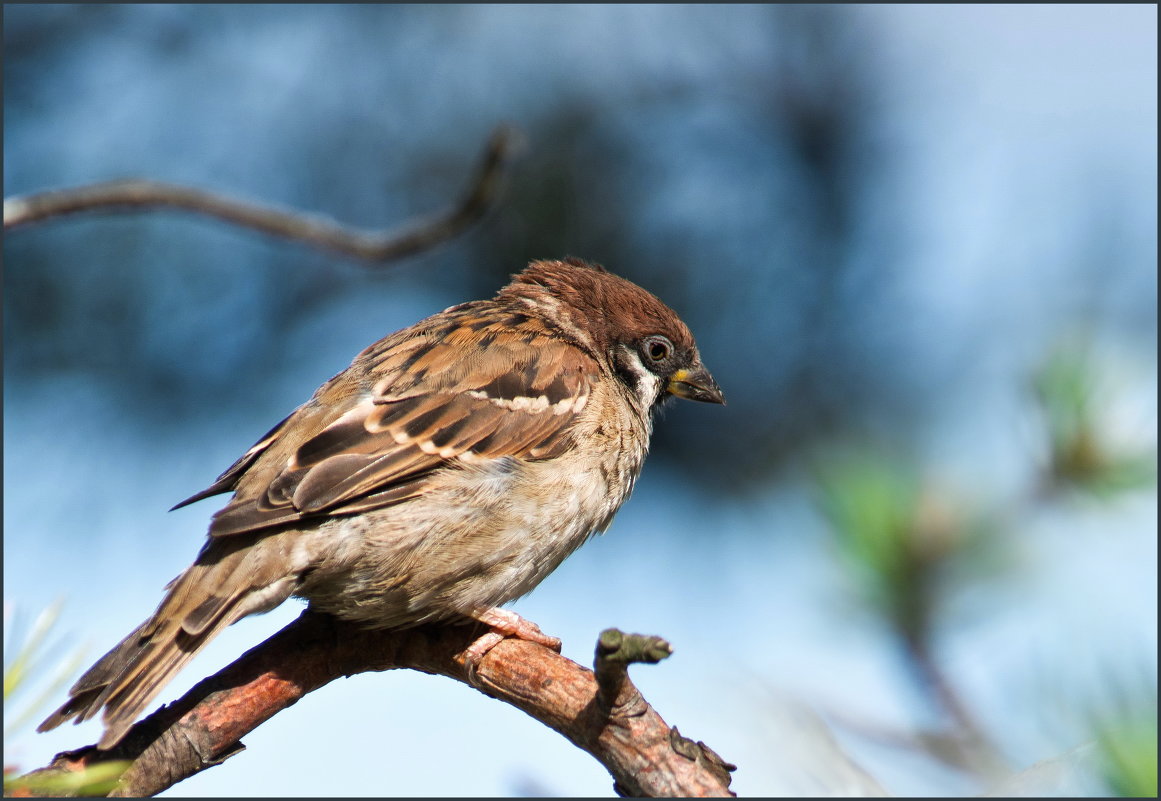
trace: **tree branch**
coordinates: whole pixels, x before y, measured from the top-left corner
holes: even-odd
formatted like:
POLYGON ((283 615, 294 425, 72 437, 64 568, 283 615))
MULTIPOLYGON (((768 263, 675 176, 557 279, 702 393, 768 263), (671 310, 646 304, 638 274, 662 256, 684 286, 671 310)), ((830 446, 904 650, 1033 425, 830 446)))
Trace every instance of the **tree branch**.
MULTIPOLYGON (((200 682, 181 699, 136 724, 121 743, 106 752, 91 746, 58 754, 49 766, 27 775, 34 780, 116 760, 132 761, 111 796, 151 796, 244 750, 240 738, 284 708, 334 679, 368 671, 411 668, 469 683, 462 653, 483 631, 479 625, 422 627, 401 631, 371 631, 307 610, 295 621, 215 675, 200 682)), ((690 741, 665 723, 626 676, 629 663, 664 659, 671 651, 663 639, 604 631, 597 645, 596 674, 542 646, 513 638, 501 641, 480 660, 474 683, 483 693, 517 707, 588 752, 610 771, 619 794, 638 796, 730 796, 730 766, 703 743, 690 741)))
POLYGON ((474 177, 460 203, 451 210, 400 231, 364 230, 341 225, 321 216, 275 208, 195 188, 145 180, 114 181, 5 199, 2 224, 6 230, 83 212, 117 212, 150 211, 175 208, 204 215, 369 262, 384 263, 419 252, 454 237, 495 204, 502 176, 516 149, 520 137, 514 129, 502 126, 492 134, 474 177))

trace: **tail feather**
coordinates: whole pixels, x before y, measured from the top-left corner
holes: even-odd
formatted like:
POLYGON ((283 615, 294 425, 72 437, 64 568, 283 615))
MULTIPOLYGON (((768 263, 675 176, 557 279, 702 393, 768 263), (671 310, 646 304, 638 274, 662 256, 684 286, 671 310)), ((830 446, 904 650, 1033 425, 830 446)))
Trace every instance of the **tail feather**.
POLYGON ((79 723, 92 718, 100 709, 100 704, 96 702, 108 686, 112 677, 117 676, 130 660, 135 650, 134 646, 142 639, 143 633, 152 621, 152 618, 133 631, 85 672, 69 690, 69 699, 38 726, 37 731, 42 732, 50 730, 73 718, 79 723))
POLYGON ((271 597, 271 585, 283 577, 274 562, 263 558, 260 547, 240 548, 240 542, 211 555, 204 552, 195 563, 169 585, 167 594, 155 613, 94 664, 71 688, 69 699, 39 725, 37 731, 48 731, 73 718, 78 723, 91 719, 103 711, 104 731, 97 746, 105 750, 115 745, 171 679, 225 627, 258 610, 253 602, 260 595, 264 608, 271 608, 290 594, 291 584, 271 597))
POLYGON ((38 731, 50 730, 73 718, 77 724, 95 717, 104 709, 103 722, 105 729, 98 744, 98 748, 107 749, 116 744, 169 681, 226 626, 240 618, 235 605, 228 611, 196 635, 187 634, 178 623, 155 628, 151 634, 143 637, 140 633, 154 620, 148 621, 123 640, 85 674, 70 691, 70 699, 40 724, 38 731))
POLYGON ((141 714, 175 675, 223 629, 243 616, 235 612, 223 615, 213 624, 197 635, 190 635, 179 629, 145 657, 142 664, 107 688, 93 703, 104 707, 103 724, 105 728, 97 747, 104 749, 110 748, 120 740, 141 714))

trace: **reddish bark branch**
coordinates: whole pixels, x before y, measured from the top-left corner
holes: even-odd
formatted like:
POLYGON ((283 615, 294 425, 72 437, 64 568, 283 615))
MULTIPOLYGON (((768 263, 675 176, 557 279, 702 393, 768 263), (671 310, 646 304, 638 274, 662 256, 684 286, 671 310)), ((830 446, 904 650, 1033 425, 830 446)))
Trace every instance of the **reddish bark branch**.
POLYGON ((116 212, 147 211, 174 208, 194 212, 366 261, 382 263, 419 252, 451 238, 484 214, 495 203, 502 175, 516 148, 518 134, 513 130, 502 126, 492 135, 474 177, 460 203, 454 209, 401 231, 365 230, 344 226, 322 217, 301 212, 283 210, 195 188, 145 180, 116 181, 9 198, 4 201, 4 230, 83 212, 116 212))
MULTIPOLYGON (((29 776, 57 774, 112 760, 132 761, 111 796, 151 796, 243 750, 240 738, 305 695, 335 679, 357 673, 407 667, 468 682, 462 653, 482 631, 478 626, 423 627, 400 632, 369 632, 332 618, 308 612, 226 668, 196 685, 181 699, 136 724, 119 746, 104 752, 92 746, 58 754, 51 764, 29 776)), ((732 768, 704 744, 687 740, 662 720, 627 677, 627 664, 636 661, 656 661, 669 652, 665 641, 612 631, 603 633, 597 652, 597 674, 538 644, 512 639, 503 640, 481 659, 475 678, 482 692, 519 708, 594 756, 612 775, 619 793, 637 796, 728 796, 732 768)))

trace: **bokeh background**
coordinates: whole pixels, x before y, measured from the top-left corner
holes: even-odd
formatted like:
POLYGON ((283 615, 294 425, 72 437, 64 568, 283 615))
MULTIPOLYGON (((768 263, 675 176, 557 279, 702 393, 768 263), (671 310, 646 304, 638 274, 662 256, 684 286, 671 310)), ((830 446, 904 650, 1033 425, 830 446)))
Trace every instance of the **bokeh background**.
MULTIPOLYGON (((380 271, 200 217, 171 213, 71 217, 7 233, 4 240, 4 583, 7 658, 18 651, 39 612, 61 601, 53 643, 28 685, 61 671, 55 662, 87 644, 86 665, 138 623, 199 548, 214 502, 165 512, 215 476, 366 344, 451 304, 490 294, 531 258, 575 255, 598 261, 656 292, 685 317, 729 400, 727 408, 675 403, 659 423, 646 473, 613 526, 514 608, 564 640, 564 654, 589 664, 597 633, 609 626, 667 636, 677 652, 663 665, 635 669, 637 683, 667 721, 739 765, 733 787, 740 795, 1069 793, 1156 791, 1157 505, 1157 11, 1155 6, 412 6, 5 5, 4 196, 133 176, 183 183, 315 212, 364 228, 389 227, 454 204, 494 126, 514 124, 527 141, 496 210, 460 238, 380 271)), ((611 795, 611 779, 593 760, 520 713, 446 679, 399 672, 352 677, 315 693, 246 738, 247 752, 172 789, 168 795, 611 795)), ((163 695, 172 699, 298 614, 294 603, 227 631, 163 695)), ((36 736, 26 724, 5 732, 5 764, 29 769, 98 736, 94 723, 36 736)))

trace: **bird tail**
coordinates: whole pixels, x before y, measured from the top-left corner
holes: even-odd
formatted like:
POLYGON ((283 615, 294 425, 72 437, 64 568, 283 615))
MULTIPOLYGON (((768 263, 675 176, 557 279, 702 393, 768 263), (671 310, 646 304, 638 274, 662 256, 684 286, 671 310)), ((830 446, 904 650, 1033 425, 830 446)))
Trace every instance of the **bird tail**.
POLYGON ((91 719, 103 709, 104 730, 97 747, 105 750, 117 744, 144 710, 174 676, 224 628, 248 614, 271 609, 291 594, 295 583, 253 568, 263 566, 259 547, 251 547, 233 538, 208 542, 196 562, 167 586, 166 596, 154 614, 93 665, 69 691, 69 699, 37 727, 40 732, 48 731, 73 718, 78 723, 91 719))

